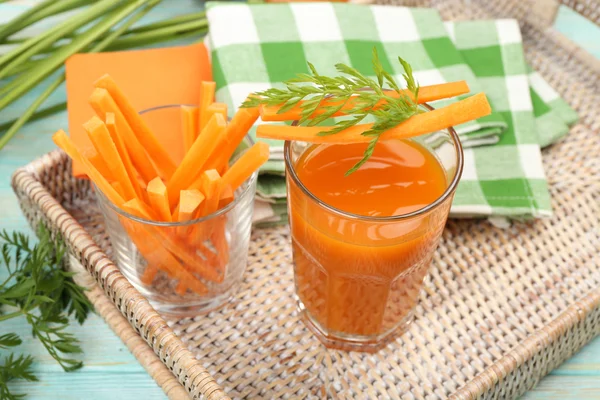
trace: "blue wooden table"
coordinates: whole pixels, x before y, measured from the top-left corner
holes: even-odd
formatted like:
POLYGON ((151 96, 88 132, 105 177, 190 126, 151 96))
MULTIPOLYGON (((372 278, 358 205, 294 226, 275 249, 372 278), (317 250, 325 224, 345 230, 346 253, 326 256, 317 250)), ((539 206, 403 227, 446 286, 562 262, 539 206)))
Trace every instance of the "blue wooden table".
MULTIPOLYGON (((0 335, 9 331, 17 332, 26 342, 15 351, 34 355, 36 359, 35 372, 40 382, 13 385, 14 390, 26 393, 29 400, 50 399, 73 400, 114 400, 136 398, 149 400, 166 398, 161 390, 137 362, 120 340, 104 323, 100 317, 93 315, 81 327, 74 322, 71 330, 80 340, 85 352, 82 357, 85 367, 73 373, 65 373, 45 351, 39 343, 29 340, 30 332, 25 322, 18 320, 0 324, 0 335)), ((0 228, 31 232, 18 206, 9 182, 10 176, 14 170, 55 148, 51 140, 51 133, 60 128, 67 128, 67 114, 63 112, 39 121, 27 124, 0 154, 0 228)), ((535 389, 522 398, 526 400, 551 399, 571 400, 600 399, 600 338, 598 338, 541 381, 535 389)), ((581 45, 600 58, 600 30, 564 7, 557 20, 556 28, 575 40, 581 45)), ((169 0, 148 14, 143 22, 162 17, 179 15, 200 9, 199 2, 192 0, 169 0)), ((44 89, 40 87, 32 93, 0 114, 0 123, 16 117, 44 89)), ((21 12, 35 1, 31 0, 0 4, 0 24, 21 12)), ((48 101, 46 105, 65 101, 64 88, 60 88, 48 101)), ((0 53, 5 50, 0 45, 0 53)), ((38 26, 39 31, 45 26, 38 26)))

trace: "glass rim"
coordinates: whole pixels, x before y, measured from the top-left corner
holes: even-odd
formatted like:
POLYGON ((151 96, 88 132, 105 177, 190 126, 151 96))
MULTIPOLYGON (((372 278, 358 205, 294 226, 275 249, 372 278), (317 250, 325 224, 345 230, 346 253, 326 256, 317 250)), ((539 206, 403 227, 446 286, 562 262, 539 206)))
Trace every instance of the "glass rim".
MULTIPOLYGON (((337 215, 346 218, 363 221, 380 222, 385 222, 398 221, 412 218, 426 213, 436 208, 440 205, 450 196, 454 193, 459 182, 463 171, 464 161, 463 147, 457 133, 453 127, 448 127, 447 130, 452 140, 456 154, 457 169, 451 182, 441 195, 434 201, 419 209, 405 214, 389 216, 367 216, 344 211, 338 208, 334 207, 320 199, 315 195, 301 182, 291 161, 291 145, 292 141, 285 141, 284 148, 284 157, 286 168, 286 172, 290 175, 294 182, 302 191, 306 195, 320 206, 337 215)), ((431 111, 435 108, 425 103, 421 105, 431 111)), ((439 130, 438 132, 442 132, 445 130, 439 130)))
MULTIPOLYGON (((102 201, 106 204, 113 210, 119 214, 131 220, 149 225, 163 227, 179 227, 191 225, 208 221, 226 213, 235 208, 240 201, 247 195, 258 176, 258 171, 255 171, 249 178, 242 183, 245 187, 238 197, 234 197, 234 200, 224 207, 208 215, 195 219, 183 222, 172 222, 148 220, 131 214, 120 208, 109 200, 101 190, 92 182, 97 194, 102 195, 102 201)), ((184 106, 197 107, 197 105, 179 104, 168 104, 153 107, 140 111, 139 114, 142 115, 149 112, 170 108, 180 107, 184 106)), ((244 137, 252 146, 255 142, 247 133, 244 137)), ((246 150, 234 157, 234 161, 238 159, 246 150)))

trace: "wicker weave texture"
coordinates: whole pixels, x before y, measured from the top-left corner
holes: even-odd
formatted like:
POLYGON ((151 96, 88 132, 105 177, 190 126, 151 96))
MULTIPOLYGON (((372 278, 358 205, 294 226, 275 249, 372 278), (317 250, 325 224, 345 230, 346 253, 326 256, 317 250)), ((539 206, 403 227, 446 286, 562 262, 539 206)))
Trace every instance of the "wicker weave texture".
POLYGON ((110 245, 88 184, 70 177, 70 163, 63 154, 56 151, 14 174, 13 184, 27 218, 34 225, 44 221, 67 239, 74 257, 92 274, 101 289, 90 292, 104 316, 138 358, 173 400, 185 397, 177 382, 165 376, 165 364, 194 398, 288 398, 499 399, 514 398, 535 385, 539 379, 600 333, 600 171, 599 70, 590 58, 584 63, 577 52, 552 31, 545 30, 525 17, 532 3, 525 1, 488 2, 472 1, 469 8, 458 1, 411 1, 419 4, 430 3, 439 8, 445 19, 520 16, 528 59, 578 111, 582 119, 565 140, 544 151, 543 158, 552 193, 555 216, 551 219, 513 224, 509 229, 496 228, 486 221, 454 220, 449 222, 416 311, 416 319, 406 334, 374 355, 326 350, 299 321, 294 305, 289 235, 286 228, 257 231, 253 234, 248 271, 240 291, 230 305, 209 315, 190 319, 164 321, 128 283, 110 261, 110 245), (113 302, 124 317, 106 307, 107 301, 113 302), (140 340, 124 321, 128 321, 146 342, 140 340), (163 363, 159 363, 144 342, 148 343, 163 363))

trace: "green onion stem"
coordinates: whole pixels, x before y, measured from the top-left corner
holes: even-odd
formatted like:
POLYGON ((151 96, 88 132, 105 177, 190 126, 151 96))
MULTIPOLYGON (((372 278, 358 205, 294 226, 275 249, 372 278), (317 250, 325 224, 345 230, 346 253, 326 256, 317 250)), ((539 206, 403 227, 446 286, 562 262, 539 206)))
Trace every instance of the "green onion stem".
POLYGON ((34 67, 40 63, 43 59, 38 59, 40 60, 29 60, 15 67, 7 76, 8 77, 17 75, 34 67))
POLYGON ((148 0, 138 0, 110 13, 99 22, 76 38, 69 44, 64 46, 43 60, 35 70, 27 74, 22 75, 8 84, 5 88, 10 87, 10 91, 6 92, 3 90, 4 95, 0 100, 0 110, 25 93, 42 80, 62 65, 69 56, 82 50, 109 30, 116 23, 125 18, 140 6, 148 2, 148 0))
MULTIPOLYGON (((203 32, 195 30, 185 33, 181 33, 175 36, 166 36, 158 38, 154 41, 149 40, 145 41, 132 41, 132 46, 130 47, 109 45, 104 49, 109 49, 113 50, 118 48, 119 50, 134 47, 138 47, 147 44, 163 42, 195 36, 203 32)), ((40 110, 32 114, 28 121, 35 121, 66 109, 66 101, 40 110)), ((15 119, 0 125, 0 133, 10 128, 19 119, 15 119)), ((43 60, 36 60, 27 63, 27 68, 22 68, 23 71, 34 67, 43 60)), ((135 35, 127 35, 128 40, 135 35)))
MULTIPOLYGON (((5 65, 0 72, 0 79, 6 76, 10 73, 11 69, 20 64, 61 38, 67 33, 71 32, 85 25, 114 8, 115 4, 115 0, 102 0, 91 7, 74 16, 58 26, 58 28, 35 43, 30 45, 27 49, 20 51, 18 55, 8 58, 5 56, 0 59, 0 65, 5 65)), ((27 45, 27 41, 25 43, 19 47, 27 45)))
POLYGON ((28 120, 45 100, 63 83, 65 79, 65 75, 63 74, 50 84, 50 85, 27 109, 10 127, 4 135, 0 139, 0 148, 1 150, 16 133, 28 120))
POLYGON ((11 43, 5 39, 13 34, 45 18, 87 5, 93 2, 95 0, 63 0, 59 1, 53 0, 45 0, 21 14, 9 22, 0 27, 0 43, 11 43))
POLYGON ((162 28, 151 31, 139 33, 134 35, 129 35, 115 40, 109 48, 113 50, 117 47, 121 48, 128 47, 133 47, 138 45, 141 43, 153 42, 157 39, 159 39, 164 36, 169 36, 193 32, 194 33, 203 32, 208 26, 207 20, 200 20, 169 27, 162 28))
MULTIPOLYGON (((0 66, 4 65, 31 47, 46 39, 48 36, 55 36, 58 32, 62 32, 64 36, 74 30, 74 29, 69 30, 64 27, 71 24, 79 18, 89 19, 90 10, 97 11, 99 7, 103 7, 109 4, 113 7, 117 0, 101 0, 91 7, 75 15, 61 23, 56 25, 40 34, 36 36, 28 38, 15 48, 6 53, 0 57, 0 66)), ((102 14, 99 12, 96 17, 102 14)), ((65 0, 69 2, 73 0, 65 0)))
POLYGON ((197 37, 201 38, 207 33, 208 29, 198 29, 189 31, 181 32, 167 36, 161 36, 157 38, 147 38, 144 40, 138 40, 134 41, 122 42, 116 41, 105 49, 108 51, 120 51, 155 44, 190 38, 191 37, 197 37))
POLYGON ((20 76, 11 81, 7 84, 1 87, 0 88, 0 96, 2 96, 9 92, 11 90, 18 85, 14 82, 21 78, 20 76))
MULTIPOLYGON (((132 34, 126 33, 114 41, 106 50, 112 51, 121 50, 169 40, 173 40, 185 35, 186 37, 195 34, 199 34, 206 33, 208 25, 207 20, 204 19, 156 29, 132 34)), ((69 45, 69 43, 51 47, 39 54, 51 54, 69 45)), ((16 66, 4 76, 14 75, 28 68, 23 66, 16 66)), ((41 60, 29 60, 27 63, 39 62, 41 60)))
POLYGON ((93 45, 87 52, 93 53, 102 51, 114 41, 125 33, 133 24, 139 20, 145 15, 153 8, 163 0, 146 0, 146 6, 137 13, 133 15, 120 26, 114 30, 109 32, 109 33, 103 40, 98 43, 93 45))
MULTIPOLYGON (((139 46, 150 43, 154 43, 163 36, 168 36, 170 37, 177 34, 186 34, 192 31, 200 33, 204 32, 208 26, 208 23, 206 19, 202 19, 177 24, 145 31, 132 33, 133 31, 125 32, 117 41, 107 49, 113 51, 117 49, 125 49, 135 47, 140 43, 139 46)), ((49 47, 38 54, 45 54, 52 53, 69 44, 62 44, 49 47)))
POLYGON ((41 20, 76 9, 98 2, 98 0, 63 0, 59 1, 56 1, 50 6, 46 8, 35 14, 35 16, 28 19, 25 22, 26 25, 22 26, 19 30, 31 25, 41 20))
POLYGON ((132 34, 140 33, 150 31, 157 29, 180 24, 187 22, 197 21, 206 18, 206 12, 204 11, 188 14, 183 15, 160 21, 148 24, 137 27, 130 30, 126 33, 127 35, 132 34))
POLYGON ((45 0, 32 7, 25 11, 21 14, 17 16, 9 22, 0 27, 0 41, 9 36, 13 33, 19 30, 24 26, 28 19, 33 17, 40 12, 45 8, 52 7, 52 3, 54 3, 54 0, 45 0))
MULTIPOLYGON (((190 37, 194 35, 206 33, 207 22, 204 20, 197 19, 206 13, 194 13, 194 23, 188 23, 184 25, 181 21, 185 21, 184 19, 174 18, 167 21, 179 21, 178 25, 171 23, 161 29, 159 24, 152 24, 144 25, 143 28, 155 26, 154 30, 146 29, 142 31, 134 29, 127 30, 105 49, 112 51, 123 50, 141 46, 190 37)), ((13 68, 6 76, 17 75, 40 64, 45 58, 31 59, 13 68)), ((64 45, 47 48, 43 53, 38 53, 38 55, 46 55, 65 46, 64 45)), ((4 90, 0 89, 0 95, 4 90)))
MULTIPOLYGON (((128 30, 124 35, 131 35, 155 30, 156 29, 167 27, 193 21, 197 21, 206 18, 206 12, 204 11, 183 15, 160 21, 139 26, 128 30)), ((15 38, 13 39, 9 38, 3 41, 2 44, 21 44, 32 37, 26 37, 24 38, 15 38)), ((62 37, 65 39, 76 37, 76 34, 72 32, 62 37)), ((89 2, 91 0, 85 0, 89 2)))
MULTIPOLYGON (((67 104, 66 102, 62 102, 45 108, 35 112, 29 118, 26 122, 30 122, 38 120, 49 116, 66 109, 67 104)), ((3 132, 11 128, 20 118, 16 118, 1 124, 0 125, 0 132, 3 132)))
MULTIPOLYGON (((89 35, 102 35, 104 30, 109 30, 111 26, 128 17, 131 13, 136 11, 140 5, 147 3, 143 9, 133 15, 120 26, 109 34, 101 41, 90 48, 88 52, 98 52, 103 50, 113 41, 125 32, 132 25, 140 19, 162 0, 138 0, 133 8, 130 6, 115 12, 99 23, 88 31, 95 31, 89 35), (110 20, 110 24, 106 25, 106 19, 110 20)), ((0 139, 0 148, 1 150, 23 125, 33 116, 35 112, 43 103, 65 80, 65 75, 63 74, 55 80, 17 120, 12 123, 7 131, 0 139)), ((44 109, 40 114, 47 111, 49 109, 44 109)), ((58 104, 59 107, 65 104, 58 104)), ((76 42, 75 39, 72 43, 76 42)))
POLYGON ((0 44, 5 45, 11 45, 23 43, 26 40, 30 38, 31 37, 26 37, 24 38, 19 38, 9 39, 11 38, 6 39, 0 43, 0 44))
MULTIPOLYGON (((80 27, 92 21, 108 11, 115 6, 117 0, 101 0, 94 5, 58 24, 38 35, 27 39, 18 46, 14 48, 0 57, 0 66, 14 64, 14 59, 25 60, 39 51, 47 47, 56 41, 80 27), (18 57, 24 53, 28 53, 28 57, 18 57)), ((2 72, 6 72, 4 68, 2 72)))

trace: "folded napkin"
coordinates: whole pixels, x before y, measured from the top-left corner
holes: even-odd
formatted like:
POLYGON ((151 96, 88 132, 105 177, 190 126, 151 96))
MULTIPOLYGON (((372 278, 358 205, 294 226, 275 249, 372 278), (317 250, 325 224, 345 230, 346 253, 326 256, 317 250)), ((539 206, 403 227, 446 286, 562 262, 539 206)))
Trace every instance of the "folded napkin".
POLYGON ((457 48, 468 62, 488 97, 494 109, 510 124, 496 145, 464 150, 465 168, 453 204, 453 211, 468 214, 475 210, 475 214, 532 217, 551 215, 550 198, 542 163, 536 123, 534 116, 527 71, 519 27, 516 20, 499 20, 447 22, 446 27, 457 48))
POLYGON ((259 227, 267 227, 287 223, 288 218, 287 211, 287 204, 284 198, 278 202, 271 202, 257 197, 255 201, 254 208, 253 222, 259 227))
MULTIPOLYGON (((512 20, 451 23, 445 26, 437 12, 432 9, 323 3, 257 4, 208 3, 209 38, 218 100, 227 103, 234 111, 250 92, 276 86, 296 73, 306 71, 306 61, 310 61, 324 74, 335 74, 334 63, 343 62, 371 75, 371 54, 373 46, 377 48, 384 67, 402 81, 400 67, 395 60, 399 54, 412 65, 418 82, 423 85, 466 79, 473 92, 486 91, 495 112, 491 116, 456 127, 466 148, 463 178, 457 191, 452 212, 453 216, 486 216, 535 217, 551 215, 549 196, 542 166, 532 102, 518 25, 512 20), (473 147, 473 145, 494 144, 489 146, 473 147)), ((259 179, 258 193, 267 206, 285 196, 285 182, 280 176, 259 179)), ((281 142, 271 141, 274 151, 270 161, 263 171, 276 175, 283 174, 281 142)), ((433 105, 440 107, 454 100, 444 100, 433 105)), ((549 107, 545 102, 548 97, 540 95, 541 105, 549 107)), ((273 211, 269 218, 283 214, 273 211)))
POLYGON ((547 146, 557 141, 566 135, 569 131, 569 127, 577 122, 578 118, 577 114, 541 76, 541 75, 530 68, 528 77, 536 122, 539 143, 542 148, 547 146))

